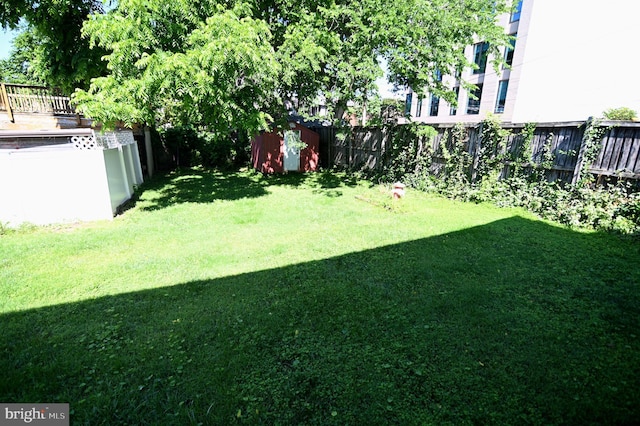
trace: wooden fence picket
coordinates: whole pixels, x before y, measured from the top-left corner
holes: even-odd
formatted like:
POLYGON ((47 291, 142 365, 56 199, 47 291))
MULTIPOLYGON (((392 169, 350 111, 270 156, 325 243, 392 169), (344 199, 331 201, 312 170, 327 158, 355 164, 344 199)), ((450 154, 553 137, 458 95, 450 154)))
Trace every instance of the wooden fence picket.
MULTIPOLYGON (((407 125, 384 127, 353 127, 347 133, 347 137, 343 139, 337 138, 337 130, 332 127, 312 128, 320 134, 322 166, 327 167, 342 167, 352 169, 371 169, 379 171, 390 164, 394 138, 407 145, 413 134, 402 127, 407 125)), ((552 149, 555 159, 547 178, 575 184, 579 180, 583 167, 585 143, 584 131, 589 122, 567 122, 563 123, 541 123, 536 126, 531 144, 530 167, 541 163, 546 149, 552 149)), ((602 177, 622 177, 628 179, 640 180, 640 122, 629 122, 604 121, 598 124, 606 129, 602 138, 598 157, 588 169, 589 173, 602 177)), ((478 164, 478 155, 482 146, 480 125, 470 123, 467 127, 468 139, 465 144, 473 159, 471 174, 475 177, 478 164)), ((431 150, 422 149, 421 152, 430 152, 432 163, 436 169, 445 163, 439 144, 453 126, 449 125, 435 125, 436 135, 432 140, 431 150)), ((523 140, 521 132, 525 125, 507 124, 503 127, 512 131, 507 141, 506 148, 512 158, 517 158, 523 147, 523 140)), ((509 163, 505 161, 504 176, 508 175, 509 163)))

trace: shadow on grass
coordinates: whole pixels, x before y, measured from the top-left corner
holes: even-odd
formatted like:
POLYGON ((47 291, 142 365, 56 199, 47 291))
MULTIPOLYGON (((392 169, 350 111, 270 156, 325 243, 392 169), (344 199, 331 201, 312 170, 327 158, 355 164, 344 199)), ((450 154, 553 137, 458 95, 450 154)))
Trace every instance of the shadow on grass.
POLYGON ((631 244, 608 250, 608 236, 581 234, 514 217, 468 230, 286 267, 209 280, 2 315, 0 400, 4 402, 70 402, 73 424, 228 424, 232 423, 299 424, 632 424, 640 418, 640 307, 638 247, 631 244))
POLYGON ((357 185, 358 181, 356 177, 343 173, 334 173, 330 171, 326 171, 315 173, 295 173, 265 175, 252 171, 223 172, 205 169, 194 168, 192 169, 182 169, 168 174, 155 177, 141 186, 133 199, 120 208, 121 213, 134 207, 144 197, 143 193, 156 193, 145 202, 143 209, 152 211, 183 203, 210 203, 219 200, 236 200, 246 198, 255 198, 267 195, 269 186, 311 187, 315 192, 331 197, 341 196, 340 187, 357 185))
MULTIPOLYGON (((189 202, 194 203, 209 203, 219 200, 236 200, 244 198, 256 198, 267 194, 266 185, 258 179, 252 178, 249 174, 233 173, 223 173, 212 170, 194 169, 182 169, 163 176, 158 176, 142 185, 134 201, 137 202, 145 192, 153 192, 157 193, 143 209, 148 210, 156 210, 168 207, 172 205, 189 202)), ((132 203, 129 208, 134 207, 132 203)))

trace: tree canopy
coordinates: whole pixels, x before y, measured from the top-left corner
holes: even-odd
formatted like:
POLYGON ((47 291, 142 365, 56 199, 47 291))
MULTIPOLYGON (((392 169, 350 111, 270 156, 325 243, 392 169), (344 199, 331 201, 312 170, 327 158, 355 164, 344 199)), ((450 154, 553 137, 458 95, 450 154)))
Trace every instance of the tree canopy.
POLYGON ((5 82, 19 84, 44 84, 44 82, 34 75, 33 69, 30 65, 33 61, 36 55, 35 51, 39 43, 31 28, 25 27, 14 37, 12 49, 8 58, 0 60, 0 81, 5 82))
POLYGON ((368 0, 353 2, 346 0, 239 0, 121 0, 116 8, 104 14, 93 14, 82 30, 92 45, 105 50, 108 72, 106 76, 94 79, 89 89, 78 91, 75 99, 86 114, 106 123, 118 121, 158 124, 203 126, 223 134, 235 130, 255 131, 282 113, 287 102, 306 103, 321 95, 335 112, 344 109, 349 101, 363 102, 375 91, 375 80, 383 74, 378 61, 386 58, 392 82, 419 91, 428 89, 450 100, 451 91, 437 77, 438 73, 449 74, 473 65, 464 57, 463 48, 479 40, 487 41, 495 50, 509 41, 495 16, 507 12, 511 0, 410 0, 399 2, 368 0))
POLYGON ((106 65, 101 59, 105 52, 101 49, 90 49, 88 41, 81 36, 82 27, 89 15, 103 13, 104 11, 102 2, 98 0, 4 0, 0 5, 0 23, 5 28, 16 28, 25 20, 26 26, 23 31, 29 34, 15 40, 13 55, 3 66, 10 68, 9 74, 16 82, 22 79, 32 82, 42 82, 70 93, 76 88, 88 88, 91 78, 106 73, 106 65), (23 77, 14 73, 22 71, 23 77), (23 43, 28 38, 28 44, 23 43))

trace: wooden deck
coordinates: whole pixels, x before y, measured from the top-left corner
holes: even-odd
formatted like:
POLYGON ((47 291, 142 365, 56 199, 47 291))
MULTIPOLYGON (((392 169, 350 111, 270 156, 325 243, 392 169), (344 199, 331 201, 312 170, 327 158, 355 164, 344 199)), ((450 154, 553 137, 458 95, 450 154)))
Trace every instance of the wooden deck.
POLYGON ((20 130, 86 128, 91 126, 92 122, 77 113, 69 97, 57 90, 39 86, 0 83, 0 130, 20 130))

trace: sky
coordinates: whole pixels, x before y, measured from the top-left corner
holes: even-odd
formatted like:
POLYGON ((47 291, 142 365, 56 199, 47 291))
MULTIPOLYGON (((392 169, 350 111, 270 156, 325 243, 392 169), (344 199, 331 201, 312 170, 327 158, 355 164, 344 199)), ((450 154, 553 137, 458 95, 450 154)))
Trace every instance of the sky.
POLYGON ((383 77, 376 80, 376 83, 378 87, 380 95, 383 99, 389 98, 398 99, 404 99, 404 90, 397 93, 393 93, 393 85, 387 81, 386 77, 383 77))
POLYGON ((387 77, 388 70, 387 69, 387 63, 384 58, 380 58, 379 63, 383 70, 384 76, 377 79, 376 84, 378 87, 381 98, 384 99, 390 98, 391 99, 404 99, 405 92, 401 90, 397 93, 393 93, 393 85, 388 82, 387 77))
POLYGON ((0 59, 5 59, 9 56, 12 46, 11 42, 17 33, 17 31, 7 31, 1 28, 0 29, 0 59))

